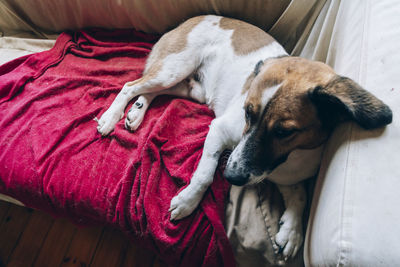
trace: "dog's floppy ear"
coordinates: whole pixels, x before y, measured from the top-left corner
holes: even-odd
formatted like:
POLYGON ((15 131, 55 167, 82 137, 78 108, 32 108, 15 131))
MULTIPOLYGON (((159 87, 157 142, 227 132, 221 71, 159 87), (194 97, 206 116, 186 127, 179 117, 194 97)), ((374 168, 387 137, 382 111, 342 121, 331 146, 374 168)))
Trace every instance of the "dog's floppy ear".
POLYGON ((392 121, 392 112, 390 108, 380 100, 364 89, 354 81, 346 77, 337 76, 326 85, 324 86, 318 86, 308 91, 308 93, 311 100, 316 106, 322 122, 329 126, 334 126, 336 123, 346 119, 352 119, 362 127, 368 129, 378 128, 391 123, 392 121))

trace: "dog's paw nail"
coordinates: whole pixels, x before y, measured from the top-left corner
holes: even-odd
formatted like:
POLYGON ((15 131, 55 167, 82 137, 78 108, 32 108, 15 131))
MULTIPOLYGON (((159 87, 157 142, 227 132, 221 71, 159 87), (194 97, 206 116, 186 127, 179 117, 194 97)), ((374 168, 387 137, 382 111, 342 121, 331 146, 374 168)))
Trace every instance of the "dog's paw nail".
POLYGON ((126 128, 129 132, 130 130, 130 129, 127 119, 125 122, 125 130, 126 128))
MULTIPOLYGON (((138 103, 141 104, 140 107, 132 108, 128 113, 125 122, 125 128, 130 131, 136 131, 142 122, 144 118, 144 110, 138 110, 143 107, 143 103, 138 103)), ((137 106, 136 103, 137 103, 136 101, 135 106, 137 106)))
POLYGON ((286 262, 282 260, 278 260, 276 264, 279 266, 283 266, 287 263, 286 262))
POLYGON ((141 109, 143 107, 143 103, 139 102, 135 102, 135 106, 139 109, 141 109))
POLYGON ((283 246, 278 245, 278 254, 281 254, 283 251, 285 247, 283 246))
POLYGON ((175 221, 183 218, 184 216, 181 215, 177 209, 174 209, 171 213, 170 217, 170 221, 175 221))
POLYGON ((169 212, 173 211, 176 207, 176 205, 172 204, 171 205, 168 211, 169 212))

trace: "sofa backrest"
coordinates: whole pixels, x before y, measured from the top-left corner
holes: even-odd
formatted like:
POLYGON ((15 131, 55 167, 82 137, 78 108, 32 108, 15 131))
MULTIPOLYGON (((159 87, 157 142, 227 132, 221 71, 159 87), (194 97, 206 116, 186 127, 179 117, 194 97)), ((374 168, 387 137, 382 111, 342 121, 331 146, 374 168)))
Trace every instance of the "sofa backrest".
POLYGON ((240 19, 262 28, 276 38, 290 52, 299 38, 300 34, 304 34, 306 26, 312 24, 321 7, 326 0, 183 0, 34 0, 1 0, 0 5, 0 30, 3 35, 10 35, 19 31, 27 31, 32 32, 41 37, 67 30, 73 30, 91 27, 97 27, 111 29, 131 28, 150 33, 163 33, 193 16, 205 14, 215 14, 240 19))
POLYGON ((76 29, 88 27, 117 28, 134 28, 142 31, 154 33, 162 33, 191 17, 202 14, 216 14, 243 19, 268 31, 284 11, 291 0, 234 0, 230 1, 220 0, 67 0, 3 0, 0 4, 0 29, 16 30, 21 29, 27 30, 27 23, 38 30, 52 33, 70 29, 76 29))

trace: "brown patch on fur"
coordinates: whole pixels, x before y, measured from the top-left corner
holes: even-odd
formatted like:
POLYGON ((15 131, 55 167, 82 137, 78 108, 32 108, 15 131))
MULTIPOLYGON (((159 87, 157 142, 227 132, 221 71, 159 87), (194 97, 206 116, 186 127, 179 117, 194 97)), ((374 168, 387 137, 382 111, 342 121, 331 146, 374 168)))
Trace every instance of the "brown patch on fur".
POLYGON ((246 80, 242 89, 242 94, 245 94, 250 88, 250 86, 252 82, 256 75, 255 75, 253 71, 248 77, 246 80))
MULTIPOLYGON (((332 69, 327 65, 323 63, 295 57, 284 57, 286 58, 273 59, 269 62, 268 71, 264 72, 263 78, 271 83, 281 82, 283 84, 270 101, 264 120, 269 130, 279 126, 285 129, 289 129, 293 128, 297 130, 297 138, 287 141, 290 147, 305 149, 309 149, 314 148, 322 144, 327 139, 327 134, 322 131, 316 108, 308 97, 308 91, 317 86, 323 86, 329 83, 336 75, 332 69), (316 131, 316 129, 321 129, 321 131, 316 131)), ((284 144, 285 148, 288 144, 284 144)))
MULTIPOLYGON (((291 101, 295 98, 295 95, 303 95, 310 89, 320 85, 325 85, 336 75, 330 67, 323 63, 304 59, 296 57, 283 57, 281 58, 275 58, 266 60, 260 71, 259 75, 253 78, 254 83, 249 81, 250 84, 248 88, 244 87, 243 90, 250 90, 246 102, 252 103, 255 106, 260 105, 263 92, 267 89, 278 84, 282 84, 278 92, 270 102, 280 99, 287 99, 291 101)), ((277 113, 281 114, 288 107, 285 105, 275 107, 281 110, 276 110, 277 113)))
MULTIPOLYGON (((246 80, 242 90, 242 95, 249 91, 245 104, 246 109, 250 104, 252 107, 252 113, 257 117, 259 116, 262 109, 261 104, 262 97, 265 90, 279 84, 280 82, 279 80, 273 79, 261 80, 260 82, 260 77, 253 71, 246 80), (254 79, 257 79, 254 84, 250 92, 254 79)), ((244 132, 245 134, 250 128, 249 121, 246 121, 244 132)), ((262 71, 263 65, 260 69, 260 73, 262 71)))
POLYGON ((126 85, 128 86, 132 86, 142 81, 143 78, 140 78, 131 82, 127 82, 126 85))
POLYGON ((161 50, 158 58, 164 58, 168 55, 174 53, 178 53, 182 51, 186 47, 187 43, 187 37, 194 27, 198 25, 206 16, 198 16, 189 19, 183 23, 173 30, 165 34, 159 41, 159 45, 164 47, 165 49, 161 50))
POLYGON ((330 67, 322 63, 295 57, 285 57, 281 58, 275 58, 266 60, 260 72, 253 80, 250 86, 248 95, 245 105, 251 105, 265 111, 259 115, 257 129, 257 136, 262 136, 267 132, 269 143, 267 146, 270 154, 271 159, 275 159, 290 152, 294 149, 311 149, 319 146, 327 139, 328 134, 322 127, 321 121, 319 119, 317 109, 308 96, 308 91, 317 86, 324 86, 330 82, 336 75, 330 67), (262 98, 264 91, 281 83, 280 87, 269 101, 266 107, 261 107, 262 102, 262 98), (294 130, 294 134, 283 138, 279 138, 277 133, 294 130))
POLYGON ((267 60, 265 64, 268 71, 262 72, 263 80, 267 81, 270 83, 283 82, 283 86, 286 87, 292 91, 306 91, 312 87, 326 84, 336 75, 331 67, 321 62, 313 61, 297 57, 284 57, 267 60))
POLYGON ((253 103, 251 104, 259 110, 260 108, 261 110, 261 104, 262 98, 264 91, 268 89, 281 83, 283 83, 281 79, 277 77, 268 77, 266 78, 260 73, 261 76, 258 76, 254 77, 255 75, 253 74, 249 76, 242 91, 244 93, 249 90, 249 93, 247 97, 246 103, 253 103), (246 83, 250 83, 247 86, 246 83), (252 75, 253 77, 251 80, 252 75), (254 80, 254 85, 253 83, 254 80))
POLYGON ((234 51, 237 55, 245 55, 252 52, 257 50, 273 42, 275 42, 274 38, 259 28, 253 25, 243 22, 239 20, 227 18, 221 18, 219 25, 222 29, 227 30, 233 30, 232 38, 232 44, 234 51))
POLYGON ((163 35, 160 39, 154 46, 152 52, 149 56, 147 63, 148 67, 143 74, 149 77, 145 79, 150 79, 155 77, 157 73, 161 70, 164 58, 171 54, 178 53, 184 50, 187 44, 188 35, 194 27, 198 25, 203 20, 205 16, 198 16, 189 19, 180 25, 176 28, 163 35))

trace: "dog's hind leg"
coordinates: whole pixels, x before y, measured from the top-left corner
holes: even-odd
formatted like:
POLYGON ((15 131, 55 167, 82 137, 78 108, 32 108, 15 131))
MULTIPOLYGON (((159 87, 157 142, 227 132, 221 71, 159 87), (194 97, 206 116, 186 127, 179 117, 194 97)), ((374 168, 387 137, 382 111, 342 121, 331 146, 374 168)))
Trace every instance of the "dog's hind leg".
POLYGON ((172 54, 168 56, 161 61, 157 61, 146 67, 143 77, 135 81, 126 83, 109 108, 101 117, 98 121, 97 131, 104 136, 109 134, 114 129, 117 122, 123 117, 125 108, 134 97, 145 94, 154 93, 159 94, 161 91, 166 90, 176 85, 185 79, 195 71, 199 64, 197 59, 188 51, 184 51, 177 54, 172 54))
POLYGON ((125 128, 131 131, 135 131, 140 125, 143 120, 144 116, 144 115, 153 99, 156 97, 156 93, 150 93, 146 94, 140 95, 133 105, 129 111, 125 120, 125 128))
POLYGON ((184 80, 171 88, 154 93, 150 93, 141 95, 138 98, 132 106, 132 107, 129 111, 125 120, 125 128, 131 131, 135 131, 139 127, 143 120, 145 114, 150 104, 156 96, 161 95, 171 95, 183 97, 187 98, 190 97, 190 90, 188 86, 188 81, 184 80))

